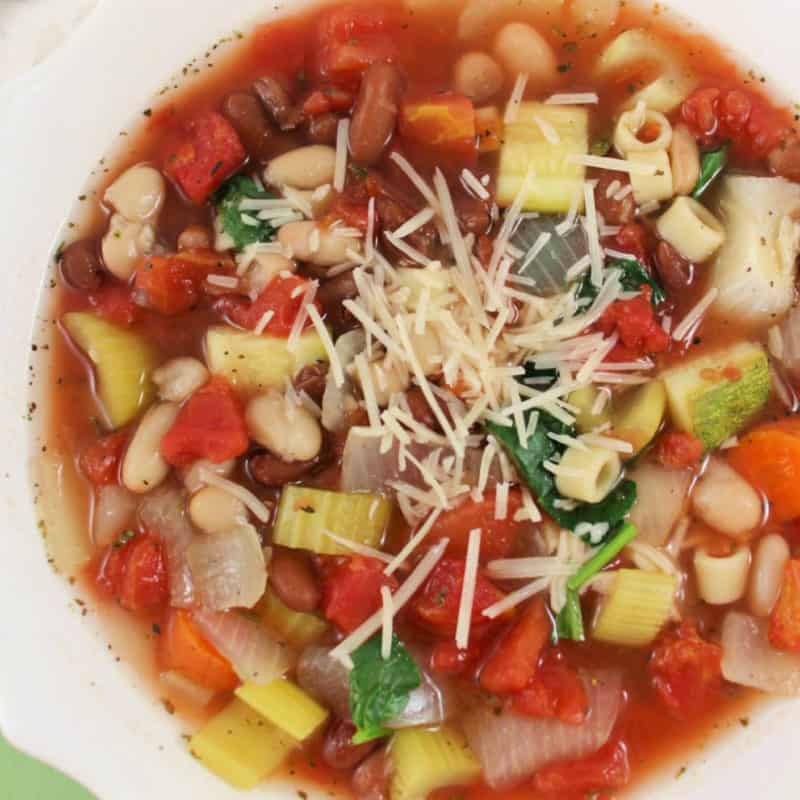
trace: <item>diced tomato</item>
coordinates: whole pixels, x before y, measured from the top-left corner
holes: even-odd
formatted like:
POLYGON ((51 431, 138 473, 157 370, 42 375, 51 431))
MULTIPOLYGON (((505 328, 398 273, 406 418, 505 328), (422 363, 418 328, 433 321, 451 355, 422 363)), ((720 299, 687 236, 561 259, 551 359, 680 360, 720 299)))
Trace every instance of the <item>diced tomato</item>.
POLYGON ((353 556, 325 571, 323 583, 323 593, 322 610, 325 616, 344 633, 350 633, 380 608, 382 603, 381 588, 387 585, 393 592, 399 585, 394 577, 385 575, 383 571, 385 565, 376 559, 360 556, 353 556))
POLYGON ((136 535, 121 546, 114 544, 109 546, 101 559, 96 575, 96 584, 102 593, 117 600, 123 608, 133 612, 151 611, 166 605, 169 596, 167 571, 161 541, 158 536, 149 533, 136 535))
POLYGON ((232 268, 232 261, 211 251, 189 251, 167 256, 153 256, 145 258, 136 272, 135 287, 141 294, 142 302, 154 310, 165 315, 173 315, 187 311, 197 304, 202 293, 203 282, 213 273, 221 275, 229 274, 232 268))
MULTIPOLYGON (((464 560, 447 558, 440 561, 423 588, 413 601, 412 608, 418 619, 427 627, 442 635, 455 634, 458 617, 466 564, 464 560)), ((504 598, 505 594, 499 589, 479 570, 477 576, 471 617, 472 625, 477 626, 488 621, 481 615, 484 610, 504 598)))
POLYGON ((701 441, 689 433, 678 431, 670 431, 659 435, 655 445, 655 457, 665 466, 678 469, 697 465, 704 454, 704 447, 701 441))
POLYGON ((523 525, 514 521, 514 516, 522 507, 522 494, 518 489, 514 489, 508 492, 508 506, 506 518, 501 520, 495 519, 496 497, 495 493, 487 493, 483 500, 475 501, 470 499, 455 508, 440 515, 430 532, 429 538, 434 541, 447 537, 450 541, 447 552, 451 556, 462 556, 466 554, 469 535, 471 530, 478 528, 482 530, 480 555, 482 561, 507 557, 515 544, 517 536, 523 525))
POLYGON ((800 560, 791 560, 786 566, 780 595, 771 615, 769 629, 769 638, 772 645, 778 649, 800 653, 800 560))
POLYGON ((444 93, 417 101, 402 103, 399 120, 399 133, 407 139, 427 146, 457 154, 474 155, 477 150, 477 139, 475 109, 470 99, 462 95, 453 93, 444 93))
POLYGON ((326 216, 326 221, 332 223, 338 220, 342 222, 348 227, 356 228, 365 233, 368 227, 368 203, 363 203, 349 200, 340 195, 332 204, 326 216))
POLYGON ((80 458, 80 467, 85 476, 96 486, 102 486, 117 483, 120 463, 122 455, 128 440, 128 430, 120 430, 100 438, 93 442, 82 454, 80 458))
POLYGON ((196 114, 183 124, 177 146, 171 149, 164 167, 165 173, 174 179, 188 198, 198 204, 202 204, 222 183, 242 166, 246 158, 246 152, 234 128, 220 113, 207 111, 196 114))
POLYGON ((623 226, 614 238, 615 248, 621 251, 635 256, 638 261, 645 266, 649 264, 649 238, 647 230, 640 223, 630 223, 623 226))
POLYGON ((655 647, 648 668, 652 684, 659 697, 671 714, 679 719, 687 719, 710 707, 720 695, 722 684, 721 662, 722 650, 720 646, 702 639, 693 622, 685 621, 678 627, 661 635, 655 647))
POLYGON ((670 345, 670 338, 657 319, 651 300, 652 290, 650 286, 645 285, 637 296, 627 300, 619 300, 611 304, 595 326, 607 336, 617 333, 620 341, 608 357, 608 361, 625 361, 634 360, 641 357, 666 351, 670 345))
POLYGON ((168 614, 166 621, 162 626, 158 649, 160 665, 165 670, 175 670, 196 683, 215 691, 230 691, 236 688, 240 682, 229 661, 222 656, 200 633, 194 624, 188 611, 180 609, 171 609, 168 614))
POLYGON ((398 37, 400 18, 390 6, 346 4, 332 9, 329 13, 322 15, 317 30, 317 69, 321 78, 337 86, 352 90, 357 89, 362 74, 371 63, 378 61, 394 61, 399 54, 398 37))
MULTIPOLYGON (((309 284, 308 280, 296 276, 284 277, 277 275, 253 302, 236 297, 226 297, 218 301, 214 307, 226 316, 235 324, 253 331, 267 312, 271 311, 273 314, 264 330, 266 334, 279 337, 288 337, 303 303, 304 294, 309 284)), ((311 320, 306 320, 305 328, 312 325, 311 320)), ((321 310, 319 304, 315 303, 316 307, 321 310)))
POLYGON ((589 710, 588 698, 583 684, 576 671, 567 664, 563 657, 557 650, 549 649, 545 653, 534 677, 527 687, 513 696, 511 702, 512 708, 518 712, 532 717, 557 719, 567 724, 580 725, 585 721, 589 710))
POLYGON ((573 797, 595 791, 620 789, 625 787, 630 780, 631 771, 627 747, 620 739, 613 739, 594 754, 582 759, 559 762, 540 769, 534 777, 534 787, 537 792, 562 798, 573 797))
POLYGON ((495 152, 501 148, 503 133, 503 120, 498 108, 493 106, 476 109, 475 114, 476 133, 478 138, 478 148, 480 153, 495 152))
POLYGON ((232 388, 223 378, 214 377, 192 395, 182 408, 173 424, 161 440, 161 452, 167 462, 175 467, 185 467, 200 459, 207 459, 218 464, 241 455, 249 448, 249 437, 242 404, 232 388))
POLYGON ((542 652, 550 637, 552 630, 552 623, 542 599, 537 597, 528 606, 521 617, 502 638, 481 672, 479 680, 482 688, 486 691, 497 694, 509 694, 523 690, 535 677, 542 652))
POLYGON ((336 87, 324 87, 326 88, 313 90, 303 102, 302 107, 305 114, 309 116, 316 116, 325 113, 339 111, 347 112, 352 108, 354 100, 353 94, 336 87))
POLYGON ((459 649, 452 637, 438 641, 432 648, 429 663, 431 671, 452 675, 459 675, 463 674, 478 664, 483 654, 486 642, 479 629, 470 631, 470 639, 468 648, 464 650, 459 649))
POLYGON ((88 295, 89 303, 96 309, 98 314, 109 321, 121 325, 128 326, 139 320, 142 315, 142 309, 135 303, 129 287, 109 286, 88 295))

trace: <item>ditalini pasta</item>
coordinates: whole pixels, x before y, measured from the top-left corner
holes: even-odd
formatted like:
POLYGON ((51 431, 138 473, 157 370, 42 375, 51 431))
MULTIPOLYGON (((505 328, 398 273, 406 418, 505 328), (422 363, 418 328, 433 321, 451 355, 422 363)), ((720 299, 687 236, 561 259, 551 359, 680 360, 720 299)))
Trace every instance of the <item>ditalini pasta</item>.
POLYGON ((740 547, 729 555, 718 556, 699 548, 694 556, 694 568, 699 594, 704 601, 712 605, 725 605, 733 603, 742 598, 746 590, 751 561, 751 553, 749 547, 740 547))
POLYGON ((703 205, 690 197, 678 197, 657 222, 657 229, 660 236, 674 247, 679 254, 689 262, 700 264, 709 260, 722 246, 725 240, 725 229, 721 222, 703 205))

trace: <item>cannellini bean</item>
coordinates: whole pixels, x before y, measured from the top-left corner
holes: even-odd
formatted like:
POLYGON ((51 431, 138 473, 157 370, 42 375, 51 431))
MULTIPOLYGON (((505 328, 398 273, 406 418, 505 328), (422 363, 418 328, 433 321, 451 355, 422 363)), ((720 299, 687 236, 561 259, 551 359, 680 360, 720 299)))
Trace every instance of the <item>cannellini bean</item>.
POLYGON ((559 491, 565 497, 589 503, 599 503, 606 497, 617 481, 622 470, 620 456, 615 452, 601 448, 592 447, 585 449, 575 446, 567 448, 559 465, 564 471, 556 476, 556 484, 559 491))
POLYGON ((277 238, 285 251, 298 260, 325 267, 342 263, 348 260, 348 249, 358 253, 362 250, 360 240, 338 234, 336 229, 327 228, 310 221, 290 223, 281 227, 277 238))
POLYGON ((206 486, 193 495, 189 503, 188 509, 191 520, 197 528, 209 534, 222 533, 233 529, 238 525, 247 521, 247 512, 245 506, 240 500, 229 493, 214 486, 206 486))
POLYGON ((271 452, 287 462, 311 460, 319 454, 322 444, 322 431, 316 418, 304 407, 296 405, 277 391, 256 396, 249 403, 246 410, 246 420, 251 437, 271 452))
POLYGON ((696 139, 687 126, 679 123, 673 130, 673 135, 670 150, 670 156, 673 178, 673 187, 676 195, 690 195, 697 183, 700 172, 700 153, 696 139))
POLYGON ((548 41, 534 28, 526 23, 515 22, 502 26, 494 41, 494 54, 512 77, 525 72, 529 77, 528 85, 539 89, 549 86, 558 78, 556 57, 548 41))
POLYGON ((389 358, 384 358, 383 360, 371 362, 368 367, 377 404, 380 407, 388 406, 392 396, 402 393, 409 387, 411 382, 409 373, 404 366, 389 358))
POLYGON ((311 145, 290 151, 270 161, 264 173, 264 177, 267 183, 274 186, 288 186, 299 189, 314 189, 333 182, 336 158, 336 150, 330 146, 320 145, 311 145))
POLYGON ((719 532, 741 540, 749 540, 751 532, 759 526, 763 517, 763 506, 760 496, 736 471, 720 458, 712 458, 703 476, 695 487, 692 497, 692 503, 695 514, 710 527, 719 532))
POLYGON ((204 364, 195 358, 187 357, 178 357, 170 360, 154 371, 152 377, 154 382, 158 388, 159 397, 164 400, 179 403, 186 399, 208 381, 209 373, 204 364))
POLYGON ((750 609, 755 616, 762 617, 769 616, 778 598, 781 588, 785 568, 790 558, 790 549, 784 537, 778 534, 768 534, 761 539, 756 548, 754 560, 751 572, 747 600, 750 609))
POLYGON ((203 459, 195 462, 187 469, 183 472, 182 479, 185 486, 190 493, 195 493, 202 489, 206 484, 201 476, 204 471, 208 471, 221 477, 226 478, 231 477, 236 465, 236 459, 230 459, 220 463, 216 463, 203 459))
POLYGON ((717 557, 701 549, 696 551, 694 557, 694 566, 699 594, 702 600, 712 605, 726 605, 737 601, 745 594, 751 559, 749 547, 740 547, 732 555, 717 557))
POLYGON ((477 103, 485 102, 503 88, 504 78, 502 69, 490 55, 479 51, 473 51, 464 54, 459 58, 454 67, 454 85, 456 90, 469 97, 477 103))
POLYGON ((245 277, 248 292, 258 294, 271 283, 274 278, 283 272, 297 272, 297 263, 277 253, 257 253, 245 277))
POLYGON ((193 224, 185 228, 178 237, 177 242, 177 248, 179 251, 192 250, 199 250, 210 249, 211 245, 211 235, 207 227, 199 224, 193 224))
POLYGON ((111 218, 108 231, 103 238, 101 248, 103 260, 106 267, 113 275, 123 281, 127 281, 133 273, 140 259, 151 252, 155 243, 155 231, 151 225, 138 222, 130 221, 120 214, 114 214, 111 218))
POLYGON ((171 427, 179 411, 179 405, 172 403, 162 403, 152 407, 142 418, 126 452, 122 466, 122 481, 126 488, 137 494, 143 494, 152 490, 162 483, 169 473, 170 467, 163 457, 160 448, 162 438, 171 427))
POLYGON ((581 34, 604 32, 614 26, 617 20, 621 3, 620 0, 573 0, 569 10, 574 20, 580 27, 581 34))
POLYGON ((153 220, 157 217, 163 205, 165 197, 165 182, 160 172, 151 166, 140 164, 130 168, 112 183, 105 193, 104 201, 131 222, 145 222, 153 220))

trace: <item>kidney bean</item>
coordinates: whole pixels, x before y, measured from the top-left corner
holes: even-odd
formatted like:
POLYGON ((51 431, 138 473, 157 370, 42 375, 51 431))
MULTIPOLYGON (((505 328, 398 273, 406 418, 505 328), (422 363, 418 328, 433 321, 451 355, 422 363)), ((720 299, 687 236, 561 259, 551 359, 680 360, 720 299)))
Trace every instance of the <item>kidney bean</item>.
POLYGON ((615 195, 623 188, 630 184, 628 177, 621 173, 610 173, 605 171, 600 175, 595 192, 595 200, 598 213, 602 215, 608 225, 625 225, 635 220, 636 204, 632 191, 621 200, 615 199, 615 195), (620 182, 620 187, 609 198, 607 194, 609 187, 614 181, 620 182))
POLYGON ((351 770, 364 760, 378 745, 377 740, 357 745, 352 744, 352 738, 355 733, 356 729, 352 722, 337 719, 329 728, 324 741, 322 754, 323 760, 328 766, 338 770, 351 770))
POLYGON ((346 272, 322 283, 316 296, 326 314, 326 318, 337 336, 355 328, 358 324, 354 317, 343 307, 343 301, 357 296, 358 290, 351 272, 346 272))
POLYGON ((311 141, 316 144, 329 144, 333 145, 336 141, 339 118, 334 112, 328 112, 311 117, 308 123, 308 136, 311 141))
POLYGON ((397 119, 400 99, 404 81, 402 72, 396 65, 385 62, 374 62, 365 72, 354 108, 349 137, 351 155, 356 162, 367 164, 374 164, 379 160, 394 131, 397 119))
POLYGON ((288 90, 278 79, 271 77, 265 77, 254 82, 252 88, 267 111, 274 121, 282 131, 293 131, 303 122, 303 113, 293 105, 288 90))
POLYGON ((352 782, 352 787, 356 797, 360 800, 386 800, 388 796, 388 787, 392 769, 391 760, 386 749, 382 748, 368 757, 358 766, 353 775, 352 782))
POLYGON ((298 392, 305 391, 311 399, 318 403, 321 403, 325 388, 328 371, 328 364, 323 362, 318 362, 302 368, 293 381, 293 387, 298 392))
POLYGON ((269 155, 269 140, 271 136, 270 126, 263 109, 257 98, 248 93, 238 92, 228 95, 225 99, 222 106, 222 113, 235 128, 249 154, 260 161, 265 161, 269 155))
POLYGON ((477 198, 468 195, 458 194, 455 199, 455 208, 456 214, 463 229, 477 236, 488 233, 491 223, 490 213, 485 203, 477 198))
POLYGON ((252 457, 249 462, 249 470, 254 480, 267 487, 279 488, 285 484, 300 480, 315 468, 319 463, 319 457, 311 460, 287 462, 272 454, 266 452, 252 457))
POLYGON ((62 277, 72 287, 86 291, 92 291, 100 288, 104 282, 105 274, 97 250, 97 245, 94 240, 84 239, 72 243, 63 250, 59 261, 62 277))
POLYGON ((656 249, 654 261, 656 270, 661 281, 668 291, 673 292, 684 290, 692 284, 694 268, 692 264, 682 257, 672 245, 665 241, 660 241, 656 249))
MULTIPOLYGON (((415 209, 402 201, 385 192, 376 197, 376 216, 380 227, 385 231, 393 231, 417 213, 415 209)), ((436 231, 432 223, 428 223, 404 238, 407 243, 429 258, 434 258, 438 250, 438 240, 436 231)), ((384 247, 393 254, 393 263, 398 263, 404 266, 419 266, 419 264, 391 245, 387 240, 383 240, 384 247)))
POLYGON ((269 568, 269 584, 272 590, 285 605, 298 612, 310 613, 316 610, 321 600, 321 592, 316 575, 306 554, 300 551, 274 546, 269 568))

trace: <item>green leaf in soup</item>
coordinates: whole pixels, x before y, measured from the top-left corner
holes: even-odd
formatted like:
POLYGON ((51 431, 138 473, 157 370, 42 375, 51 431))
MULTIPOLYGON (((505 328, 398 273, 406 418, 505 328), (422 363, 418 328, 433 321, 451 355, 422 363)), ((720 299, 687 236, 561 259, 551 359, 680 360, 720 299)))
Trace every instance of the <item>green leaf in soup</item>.
POLYGON ((389 659, 383 660, 381 653, 381 636, 375 636, 351 654, 354 666, 349 675, 351 714, 357 729, 352 742, 358 744, 389 735, 390 731, 385 728, 385 724, 403 712, 408 704, 410 692, 421 686, 421 676, 416 663, 396 635, 394 635, 389 659))
POLYGON ((275 196, 261 189, 251 177, 243 175, 237 175, 225 182, 215 195, 218 217, 223 231, 229 235, 234 242, 237 250, 241 250, 249 245, 273 240, 278 232, 268 221, 258 220, 257 211, 241 210, 240 205, 244 199, 262 200, 275 198, 275 196), (254 219, 257 224, 251 224, 254 219))
POLYGON ((702 156, 700 172, 697 183, 692 193, 692 197, 699 200, 710 187, 716 179, 724 170, 728 163, 729 149, 728 145, 724 145, 719 148, 705 153, 702 156))
MULTIPOLYGON (((607 265, 608 270, 616 269, 621 272, 620 282, 624 291, 629 292, 639 291, 644 284, 652 289, 651 301, 655 307, 667 299, 664 289, 638 260, 617 258, 609 261, 607 265)), ((594 300, 599 292, 599 288, 593 285, 587 275, 582 281, 578 290, 578 297, 594 300)))

